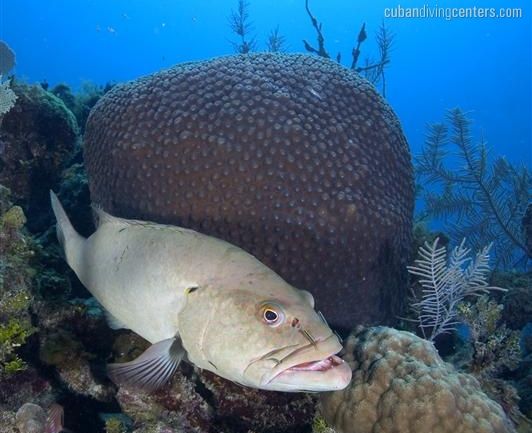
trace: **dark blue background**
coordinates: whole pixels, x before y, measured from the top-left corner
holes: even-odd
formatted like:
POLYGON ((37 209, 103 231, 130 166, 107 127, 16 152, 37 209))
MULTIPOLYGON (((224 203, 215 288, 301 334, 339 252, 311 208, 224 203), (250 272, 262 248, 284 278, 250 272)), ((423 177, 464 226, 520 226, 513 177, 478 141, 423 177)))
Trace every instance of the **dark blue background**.
MULTIPOLYGON (((388 74, 387 97, 400 117, 414 153, 418 151, 424 137, 426 123, 442 120, 446 109, 458 106, 469 112, 475 123, 475 133, 484 137, 497 155, 505 155, 512 161, 531 165, 531 36, 530 1, 490 1, 451 0, 438 2, 439 7, 464 6, 523 7, 523 19, 387 19, 386 23, 397 36, 388 74)), ((236 4, 235 0, 0 0, 0 38, 8 42, 17 53, 16 75, 31 82, 46 79, 51 85, 64 81, 76 89, 86 80, 101 83, 131 79, 183 61, 196 60, 232 53, 231 40, 235 40, 227 24, 227 17, 236 4)), ((373 34, 384 18, 384 8, 398 5, 391 1, 311 0, 311 8, 323 25, 328 50, 334 56, 340 50, 346 63, 350 61, 350 52, 362 21, 366 22, 370 38, 363 46, 362 57, 377 54, 373 34)), ((266 34, 277 25, 288 40, 288 51, 303 51, 302 38, 315 43, 315 34, 305 13, 303 0, 250 0, 250 10, 259 49, 265 49, 266 34)), ((424 1, 409 1, 408 6, 423 6, 424 1)))

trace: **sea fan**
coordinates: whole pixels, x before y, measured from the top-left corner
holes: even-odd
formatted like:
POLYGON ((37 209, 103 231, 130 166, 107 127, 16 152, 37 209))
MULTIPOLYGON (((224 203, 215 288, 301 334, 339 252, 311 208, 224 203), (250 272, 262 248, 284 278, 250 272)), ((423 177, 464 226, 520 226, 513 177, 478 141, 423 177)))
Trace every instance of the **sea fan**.
POLYGON ((10 87, 9 81, 2 82, 2 75, 0 75, 0 118, 9 111, 15 104, 17 97, 13 91, 10 87))
POLYGON ((460 109, 449 110, 448 119, 451 128, 444 124, 429 125, 428 135, 422 152, 416 160, 416 172, 421 189, 421 196, 425 205, 425 214, 420 217, 434 217, 443 220, 445 230, 456 244, 465 237, 473 250, 478 250, 484 245, 492 243, 496 268, 511 268, 520 265, 526 268, 532 254, 527 242, 523 219, 530 201, 532 185, 532 178, 527 167, 515 167, 502 157, 489 161, 486 143, 482 140, 475 144, 470 132, 470 121, 460 109), (455 169, 451 169, 446 163, 449 158, 456 158, 455 169), (426 188, 427 183, 436 188, 426 188))
POLYGON ((407 267, 410 273, 419 277, 418 281, 422 288, 421 300, 414 296, 411 306, 417 317, 416 321, 424 337, 431 341, 438 335, 453 331, 459 323, 458 316, 458 307, 467 297, 485 294, 490 290, 505 290, 489 286, 487 279, 490 272, 489 261, 489 252, 491 245, 485 247, 473 257, 469 257, 471 250, 465 247, 465 239, 452 250, 449 258, 445 247, 438 247, 438 237, 431 245, 426 241, 424 246, 419 249, 419 258, 415 260, 415 265, 407 267))

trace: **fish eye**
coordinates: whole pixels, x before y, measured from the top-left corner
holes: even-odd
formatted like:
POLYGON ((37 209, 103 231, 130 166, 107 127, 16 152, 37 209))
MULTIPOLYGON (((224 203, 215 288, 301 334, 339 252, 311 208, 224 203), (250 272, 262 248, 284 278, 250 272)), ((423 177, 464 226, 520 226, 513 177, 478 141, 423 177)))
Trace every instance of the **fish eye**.
POLYGON ((262 317, 265 323, 271 326, 277 326, 282 323, 284 319, 284 315, 280 307, 274 304, 269 303, 262 306, 262 317))
POLYGON ((278 317, 277 313, 273 310, 269 309, 266 309, 264 313, 265 320, 268 322, 272 322, 276 321, 278 317))

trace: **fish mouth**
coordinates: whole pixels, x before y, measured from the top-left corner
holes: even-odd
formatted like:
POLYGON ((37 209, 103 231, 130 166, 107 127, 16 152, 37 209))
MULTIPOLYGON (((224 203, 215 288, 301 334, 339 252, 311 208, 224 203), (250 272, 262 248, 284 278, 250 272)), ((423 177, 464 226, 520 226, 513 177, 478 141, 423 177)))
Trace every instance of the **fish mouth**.
POLYGON ((333 334, 325 339, 317 341, 313 344, 303 346, 293 351, 279 362, 263 379, 263 386, 268 389, 287 391, 331 391, 345 388, 350 382, 352 373, 351 369, 347 363, 336 355, 342 348, 337 336, 333 334))
POLYGON ((342 365, 345 362, 340 358, 334 354, 324 359, 301 363, 288 368, 280 373, 279 374, 287 373, 295 371, 327 371, 335 367, 342 365))

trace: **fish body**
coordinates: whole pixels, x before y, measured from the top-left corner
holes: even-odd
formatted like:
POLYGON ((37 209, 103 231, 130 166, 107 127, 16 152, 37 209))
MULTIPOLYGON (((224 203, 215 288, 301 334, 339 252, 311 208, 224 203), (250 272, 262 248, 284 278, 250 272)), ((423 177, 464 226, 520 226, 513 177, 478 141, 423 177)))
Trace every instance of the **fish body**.
POLYGON ((312 294, 293 287, 251 255, 229 243, 185 228, 114 217, 101 210, 96 210, 99 222, 96 232, 86 239, 79 235, 72 226, 56 196, 52 193, 52 206, 57 219, 57 232, 68 262, 83 284, 108 312, 115 327, 128 328, 152 343, 151 347, 137 359, 128 363, 111 365, 109 371, 113 380, 149 389, 157 388, 167 380, 184 357, 197 366, 244 385, 265 389, 288 391, 325 391, 345 388, 351 377, 351 369, 336 355, 341 349, 341 343, 322 317, 314 309, 312 294))

